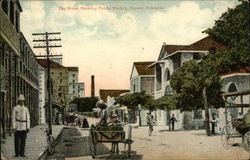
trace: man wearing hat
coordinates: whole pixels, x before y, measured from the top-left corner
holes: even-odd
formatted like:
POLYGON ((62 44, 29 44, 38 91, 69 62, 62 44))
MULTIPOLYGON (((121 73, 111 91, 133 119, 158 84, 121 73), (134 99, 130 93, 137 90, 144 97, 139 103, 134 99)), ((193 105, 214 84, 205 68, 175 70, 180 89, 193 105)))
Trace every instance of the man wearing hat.
POLYGON ((24 103, 25 99, 23 95, 20 95, 18 99, 18 105, 13 108, 12 115, 12 128, 14 132, 14 138, 15 144, 14 142, 15 148, 15 157, 20 157, 18 156, 25 157, 25 150, 26 136, 28 131, 29 133, 30 125, 30 116, 28 108, 24 106, 24 103))

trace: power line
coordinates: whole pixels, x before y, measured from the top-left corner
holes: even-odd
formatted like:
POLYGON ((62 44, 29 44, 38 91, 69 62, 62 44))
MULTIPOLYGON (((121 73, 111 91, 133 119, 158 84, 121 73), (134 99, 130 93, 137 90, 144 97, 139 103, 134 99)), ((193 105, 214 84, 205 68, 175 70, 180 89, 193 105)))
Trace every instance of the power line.
POLYGON ((52 135, 52 111, 51 94, 51 82, 52 84, 50 73, 50 57, 59 56, 57 55, 50 55, 50 48, 61 47, 63 46, 61 45, 56 45, 58 44, 50 45, 49 46, 49 42, 57 41, 61 41, 61 38, 53 38, 53 39, 48 36, 53 35, 59 35, 62 33, 60 32, 52 32, 50 33, 47 32, 43 33, 34 33, 31 35, 36 36, 46 36, 42 39, 35 39, 32 41, 36 43, 39 42, 45 43, 43 45, 39 44, 38 46, 36 45, 33 46, 33 48, 45 48, 46 50, 46 55, 40 55, 35 57, 47 57, 47 71, 48 77, 47 82, 48 86, 47 88, 48 92, 48 96, 49 116, 49 134, 52 135))

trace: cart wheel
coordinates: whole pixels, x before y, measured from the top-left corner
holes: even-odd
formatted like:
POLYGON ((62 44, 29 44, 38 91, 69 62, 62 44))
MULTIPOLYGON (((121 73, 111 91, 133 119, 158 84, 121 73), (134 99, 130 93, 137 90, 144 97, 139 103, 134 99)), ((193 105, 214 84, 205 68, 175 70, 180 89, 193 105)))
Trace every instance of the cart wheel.
POLYGON ((246 133, 245 134, 243 138, 243 142, 244 148, 248 151, 250 151, 250 131, 249 131, 246 133))
POLYGON ((235 130, 229 125, 227 125, 222 129, 221 134, 221 141, 224 148, 227 149, 231 148, 234 143, 234 137, 232 137, 233 130, 235 130))

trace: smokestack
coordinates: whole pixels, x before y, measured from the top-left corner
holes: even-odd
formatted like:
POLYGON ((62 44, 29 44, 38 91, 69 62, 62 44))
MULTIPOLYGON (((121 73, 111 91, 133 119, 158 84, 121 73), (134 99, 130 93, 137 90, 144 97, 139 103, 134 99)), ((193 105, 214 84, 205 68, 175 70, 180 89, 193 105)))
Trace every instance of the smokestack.
POLYGON ((95 97, 95 88, 94 75, 92 75, 91 78, 91 97, 95 97))

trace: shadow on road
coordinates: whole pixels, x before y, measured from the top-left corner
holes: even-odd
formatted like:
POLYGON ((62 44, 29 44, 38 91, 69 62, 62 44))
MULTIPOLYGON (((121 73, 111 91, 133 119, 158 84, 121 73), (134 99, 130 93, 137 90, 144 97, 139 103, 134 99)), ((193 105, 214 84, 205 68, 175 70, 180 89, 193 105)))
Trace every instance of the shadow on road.
MULTIPOLYGON (((54 154, 47 157, 47 159, 63 159, 72 157, 76 157, 91 156, 90 145, 89 137, 87 136, 83 137, 77 128, 72 127, 68 127, 63 129, 61 136, 58 141, 57 145, 56 145, 54 154)), ((104 145, 103 144, 99 144, 98 146, 98 150, 100 150, 102 154, 109 153, 109 149, 104 145)))

